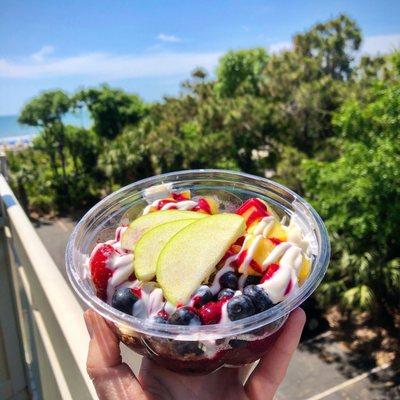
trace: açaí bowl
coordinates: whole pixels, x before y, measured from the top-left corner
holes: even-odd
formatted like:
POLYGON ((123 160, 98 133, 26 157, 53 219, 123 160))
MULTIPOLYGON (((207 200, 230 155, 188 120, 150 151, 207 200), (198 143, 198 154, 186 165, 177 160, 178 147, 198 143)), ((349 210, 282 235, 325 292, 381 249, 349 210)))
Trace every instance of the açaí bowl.
POLYGON ((160 175, 139 181, 112 193, 87 212, 73 232, 67 246, 66 261, 68 276, 75 290, 86 304, 104 317, 115 331, 123 343, 138 353, 149 357, 157 363, 170 369, 184 373, 208 374, 223 366, 239 366, 256 361, 266 353, 271 335, 283 325, 291 311, 300 305, 317 287, 323 278, 329 261, 330 249, 327 232, 322 220, 311 206, 303 199, 285 187, 270 180, 243 173, 212 169, 181 171, 160 175), (295 219, 300 227, 310 240, 312 256, 312 267, 310 275, 297 292, 290 294, 285 300, 268 310, 244 319, 224 324, 197 326, 167 325, 137 318, 120 312, 96 297, 85 264, 91 251, 96 244, 113 238, 115 229, 122 221, 131 221, 139 215, 147 204, 145 197, 145 190, 159 184, 169 184, 175 192, 190 189, 192 196, 201 195, 212 195, 219 199, 223 211, 233 212, 242 201, 252 197, 258 197, 269 202, 281 216, 287 215, 295 219))

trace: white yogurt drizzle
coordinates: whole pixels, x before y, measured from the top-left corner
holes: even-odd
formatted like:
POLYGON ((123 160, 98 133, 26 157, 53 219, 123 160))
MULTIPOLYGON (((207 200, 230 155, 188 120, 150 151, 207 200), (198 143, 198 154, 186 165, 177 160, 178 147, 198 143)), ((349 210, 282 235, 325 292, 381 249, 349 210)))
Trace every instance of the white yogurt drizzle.
MULTIPOLYGON (((199 204, 196 201, 190 200, 175 201, 171 199, 171 201, 166 203, 160 210, 163 211, 171 209, 181 210, 182 211, 186 211, 191 210, 199 204)), ((160 199, 156 200, 152 203, 146 206, 143 211, 143 215, 145 215, 149 213, 155 208, 157 208, 159 204, 163 199, 160 199)))
POLYGON ((263 218, 261 218, 263 219, 259 222, 254 230, 253 234, 256 235, 261 235, 265 238, 267 238, 269 233, 273 227, 275 223, 275 218, 272 216, 268 216, 263 218))
POLYGON ((174 209, 188 211, 188 210, 192 210, 198 203, 194 201, 190 200, 182 200, 184 201, 174 202, 168 203, 164 205, 161 209, 161 211, 168 210, 172 208, 174 209))
POLYGON ((109 269, 113 270, 113 273, 111 277, 108 281, 107 288, 107 302, 110 304, 113 295, 117 286, 128 280, 133 271, 132 262, 133 264, 133 254, 126 254, 119 256, 113 256, 109 261, 107 265, 109 269))
POLYGON ((229 271, 234 271, 234 267, 231 264, 236 260, 238 255, 234 254, 236 255, 230 256, 232 257, 227 258, 223 266, 216 274, 210 287, 210 289, 213 295, 215 295, 221 290, 220 279, 222 275, 229 271))
POLYGON ((280 259, 283 255, 292 245, 291 243, 287 242, 282 242, 273 249, 263 262, 262 265, 263 271, 265 271, 266 267, 271 264, 274 263, 280 259))
MULTIPOLYGON (((256 251, 259 244, 259 243, 263 237, 262 235, 257 235, 247 250, 246 256, 241 266, 240 267, 242 273, 246 275, 247 275, 248 269, 250 263, 254 257, 255 251, 256 251)), ((244 246, 245 242, 243 245, 244 246)))
POLYGON ((286 293, 289 284, 291 284, 293 289, 297 283, 297 274, 302 262, 302 257, 301 250, 298 246, 292 245, 288 248, 287 248, 279 263, 279 269, 273 274, 271 278, 258 285, 266 291, 273 303, 277 303, 283 300, 288 293, 286 293))

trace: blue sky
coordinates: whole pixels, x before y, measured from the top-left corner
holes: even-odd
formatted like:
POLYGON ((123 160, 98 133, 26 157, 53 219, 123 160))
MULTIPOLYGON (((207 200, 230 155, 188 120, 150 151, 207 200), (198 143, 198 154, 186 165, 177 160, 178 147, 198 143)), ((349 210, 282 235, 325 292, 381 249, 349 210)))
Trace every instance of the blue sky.
POLYGON ((383 52, 394 47, 400 47, 400 1, 306 1, 288 0, 272 1, 211 1, 113 0, 70 0, 66 1, 0 0, 0 115, 16 114, 27 100, 42 90, 57 87, 72 91, 79 87, 108 82, 112 85, 136 92, 148 100, 158 100, 165 94, 176 94, 179 90, 179 84, 196 65, 202 65, 212 72, 221 54, 227 50, 256 46, 264 46, 275 52, 287 47, 293 34, 305 30, 317 21, 336 16, 340 12, 345 12, 357 20, 363 31, 365 39, 363 51, 371 53, 383 52))

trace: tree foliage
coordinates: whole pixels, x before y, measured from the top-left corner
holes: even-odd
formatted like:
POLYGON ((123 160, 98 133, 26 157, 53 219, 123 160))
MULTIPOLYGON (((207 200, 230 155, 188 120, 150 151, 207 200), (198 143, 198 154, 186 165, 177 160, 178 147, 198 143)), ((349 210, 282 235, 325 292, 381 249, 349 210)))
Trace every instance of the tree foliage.
POLYGON ((217 71, 217 83, 216 88, 221 95, 226 97, 233 96, 239 92, 256 95, 260 92, 260 81, 263 77, 262 72, 268 61, 269 57, 264 48, 255 48, 255 49, 232 51, 227 52, 221 59, 217 71))
POLYGON ((377 307, 388 314, 398 306, 398 292, 400 288, 399 256, 400 176, 400 50, 387 55, 356 57, 361 41, 361 31, 356 23, 344 14, 335 18, 315 25, 309 30, 294 36, 292 49, 269 55, 263 48, 230 51, 221 58, 214 79, 202 68, 197 68, 182 85, 181 94, 147 105, 136 95, 106 86, 80 90, 72 96, 57 90, 43 93, 26 105, 19 118, 22 123, 41 127, 42 131, 27 150, 10 155, 14 187, 27 208, 45 212, 73 207, 86 207, 101 196, 130 182, 155 174, 174 170, 194 168, 227 168, 273 177, 310 199, 328 225, 333 249, 333 259, 326 278, 317 295, 320 304, 329 305, 338 302, 349 309, 363 309, 377 307), (63 115, 78 107, 87 107, 93 123, 92 129, 64 126, 63 115))
POLYGON ((94 130, 98 135, 107 139, 112 139, 122 132, 123 128, 128 125, 135 125, 141 120, 145 113, 146 107, 140 98, 134 94, 128 94, 121 90, 111 88, 107 85, 104 85, 99 88, 95 88, 83 89, 76 94, 75 99, 78 105, 82 106, 82 102, 88 108, 94 123, 94 130))

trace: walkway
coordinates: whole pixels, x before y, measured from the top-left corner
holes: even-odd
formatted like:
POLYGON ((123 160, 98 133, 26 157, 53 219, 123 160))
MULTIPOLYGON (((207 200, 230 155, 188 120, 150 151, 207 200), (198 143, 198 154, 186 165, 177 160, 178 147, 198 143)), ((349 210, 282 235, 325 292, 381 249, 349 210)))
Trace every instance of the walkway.
MULTIPOLYGON (((400 387, 389 392, 386 387, 386 382, 393 377, 394 372, 385 366, 375 368, 371 365, 358 365, 347 351, 334 341, 328 332, 302 344, 296 352, 289 369, 285 380, 281 386, 277 398, 281 400, 338 400, 342 399, 361 400, 372 400, 400 398, 400 387)), ((70 234, 75 224, 70 218, 61 218, 55 222, 43 222, 35 225, 36 230, 65 277, 66 277, 64 259, 65 248, 70 234)), ((123 351, 124 359, 132 365, 138 366, 138 357, 130 351, 123 351)))

